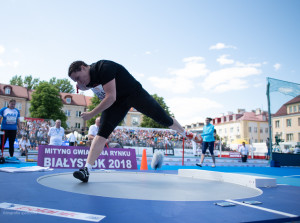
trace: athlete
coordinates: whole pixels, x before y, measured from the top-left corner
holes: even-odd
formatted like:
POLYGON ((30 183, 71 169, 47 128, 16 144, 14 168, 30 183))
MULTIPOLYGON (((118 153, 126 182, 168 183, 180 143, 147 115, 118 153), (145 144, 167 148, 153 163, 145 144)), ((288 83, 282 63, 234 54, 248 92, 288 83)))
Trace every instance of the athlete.
POLYGON ((77 87, 81 90, 86 90, 90 89, 98 96, 101 101, 99 105, 95 107, 92 111, 82 113, 81 116, 84 120, 88 120, 100 113, 101 113, 100 126, 97 135, 92 142, 85 166, 85 167, 73 173, 74 177, 84 182, 88 182, 89 174, 95 161, 101 153, 105 145, 107 139, 116 126, 122 121, 131 107, 133 107, 140 112, 161 124, 179 132, 183 136, 194 140, 200 142, 201 138, 198 136, 184 130, 180 124, 173 118, 167 115, 163 108, 158 103, 142 86, 122 65, 108 60, 101 60, 88 66, 84 61, 76 61, 71 64, 69 68, 68 75, 73 81, 77 83, 77 87))
POLYGON ((8 104, 8 107, 5 107, 0 110, 0 116, 1 130, 5 132, 5 137, 4 142, 1 141, 0 145, 1 147, 0 148, 2 148, 2 143, 3 143, 5 143, 8 138, 9 140, 9 151, 10 157, 7 158, 10 159, 17 159, 13 156, 14 154, 14 144, 16 137, 17 132, 18 128, 19 130, 21 129, 20 118, 20 113, 19 111, 16 107, 15 109, 16 101, 17 100, 11 99, 8 104))
POLYGON ((216 166, 215 161, 214 151, 215 135, 214 137, 215 133, 214 124, 213 126, 210 122, 213 120, 210 118, 206 118, 205 123, 206 123, 204 127, 203 128, 203 133, 200 135, 203 137, 202 150, 201 160, 200 163, 196 163, 197 166, 202 167, 205 156, 207 149, 209 149, 213 162, 212 167, 214 167, 216 166))

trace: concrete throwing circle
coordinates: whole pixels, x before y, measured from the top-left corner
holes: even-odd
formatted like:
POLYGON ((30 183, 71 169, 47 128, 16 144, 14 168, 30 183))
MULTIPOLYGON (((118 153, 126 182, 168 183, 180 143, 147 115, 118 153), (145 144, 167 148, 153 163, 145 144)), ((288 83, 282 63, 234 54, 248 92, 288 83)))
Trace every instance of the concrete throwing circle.
POLYGON ((147 200, 172 201, 207 201, 233 199, 240 199, 254 197, 263 194, 261 190, 224 182, 205 180, 188 177, 184 177, 173 174, 163 174, 139 172, 103 171, 99 172, 93 171, 90 176, 88 183, 83 183, 73 177, 73 173, 66 173, 47 175, 37 179, 38 183, 48 187, 64 191, 82 194, 106 197, 117 198, 147 200))

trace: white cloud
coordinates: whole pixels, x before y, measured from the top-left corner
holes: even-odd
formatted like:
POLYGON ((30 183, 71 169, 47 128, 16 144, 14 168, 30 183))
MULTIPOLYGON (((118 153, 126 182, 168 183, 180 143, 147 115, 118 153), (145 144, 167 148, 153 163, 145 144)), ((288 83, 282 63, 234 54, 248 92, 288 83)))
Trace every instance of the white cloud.
POLYGON ((5 49, 3 45, 0 45, 0 54, 4 53, 5 51, 5 49))
POLYGON ((237 90, 247 88, 249 84, 248 85, 246 81, 247 80, 243 79, 249 76, 257 75, 261 74, 261 70, 257 69, 257 67, 253 66, 242 66, 240 67, 235 67, 223 69, 218 70, 210 73, 207 78, 206 77, 203 83, 202 82, 202 87, 206 90, 211 90, 215 92, 223 92, 231 90, 237 90))
POLYGON ((217 43, 217 44, 210 47, 209 49, 212 50, 219 50, 228 48, 237 49, 237 47, 231 45, 227 45, 223 43, 217 43))
POLYGON ((275 72, 276 71, 277 71, 281 68, 281 64, 277 63, 274 65, 275 72))
POLYGON ((193 78, 201 76, 205 76, 209 71, 206 67, 206 64, 204 63, 200 63, 204 61, 204 58, 200 57, 187 57, 189 58, 184 58, 183 61, 185 63, 185 67, 181 69, 170 69, 168 70, 170 74, 172 74, 178 77, 191 78, 193 78))
POLYGON ((16 48, 12 51, 15 53, 20 53, 21 52, 19 48, 16 48))
MULTIPOLYGON (((256 63, 248 64, 242 63, 238 61, 235 63, 235 66, 240 67, 260 67, 263 65, 260 63, 256 63)), ((265 64, 264 62, 263 64, 265 64)))
POLYGON ((160 89, 163 89, 171 92, 174 93, 180 94, 181 93, 187 93, 191 90, 195 88, 195 86, 194 82, 186 78, 179 77, 171 78, 170 78, 151 77, 147 79, 156 87, 160 89))
POLYGON ((0 67, 1 67, 5 66, 4 62, 0 59, 0 67))
POLYGON ((189 58, 184 58, 183 61, 185 63, 184 68, 180 69, 168 69, 168 71, 171 77, 167 78, 158 77, 154 76, 147 79, 157 88, 164 89, 170 91, 174 93, 187 93, 191 90, 195 88, 195 84, 193 79, 198 77, 207 75, 209 71, 206 67, 206 63, 203 63, 204 59, 205 58, 199 57, 187 57, 189 58))
POLYGON ((146 51, 145 54, 148 55, 153 54, 149 51, 146 51))
POLYGON ((253 85, 256 89, 257 88, 263 85, 262 83, 258 83, 253 85))
POLYGON ((19 66, 19 61, 6 62, 6 63, 2 60, 0 58, 0 67, 9 66, 10 67, 14 67, 15 68, 19 66))
POLYGON ((217 59, 217 63, 218 61, 221 65, 232 64, 234 63, 234 60, 226 58, 230 55, 222 55, 218 58, 217 59))
POLYGON ((145 74, 136 72, 132 72, 132 74, 135 78, 136 79, 139 81, 141 81, 145 76, 145 74))
POLYGON ((221 108, 224 106, 214 101, 207 98, 195 97, 177 97, 175 98, 167 99, 166 102, 170 108, 171 111, 173 111, 175 116, 176 120, 178 120, 181 125, 183 125, 204 121, 204 117, 199 116, 199 113, 212 110, 215 109, 221 108))

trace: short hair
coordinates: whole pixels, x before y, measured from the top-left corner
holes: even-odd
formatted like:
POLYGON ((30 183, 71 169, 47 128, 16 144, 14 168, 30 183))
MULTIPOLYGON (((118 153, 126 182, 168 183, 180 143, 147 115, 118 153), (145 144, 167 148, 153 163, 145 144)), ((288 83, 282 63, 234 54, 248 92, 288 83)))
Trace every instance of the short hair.
POLYGON ((16 102, 16 100, 14 99, 10 99, 9 102, 10 103, 14 102, 15 104, 16 102))
POLYGON ((205 118, 209 120, 209 122, 212 121, 212 118, 209 117, 205 118))
POLYGON ((86 67, 88 66, 85 62, 81 61, 75 61, 72 63, 71 64, 69 67, 68 74, 69 78, 73 72, 76 72, 81 71, 81 66, 85 66, 86 67))

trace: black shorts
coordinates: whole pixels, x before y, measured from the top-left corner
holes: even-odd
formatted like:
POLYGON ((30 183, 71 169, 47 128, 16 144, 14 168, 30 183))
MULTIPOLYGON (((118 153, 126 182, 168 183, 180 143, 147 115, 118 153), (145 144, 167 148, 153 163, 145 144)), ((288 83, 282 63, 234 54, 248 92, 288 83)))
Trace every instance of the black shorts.
POLYGON ((214 145, 214 141, 210 142, 204 142, 203 140, 202 147, 202 154, 205 154, 207 149, 208 148, 211 155, 213 155, 214 145))
POLYGON ((167 127, 173 125, 173 120, 150 94, 141 87, 135 91, 125 98, 117 100, 113 105, 102 112, 100 122, 100 126, 97 135, 101 136, 107 139, 111 133, 115 128, 125 117, 131 107, 135 108, 138 111, 147 116, 151 118, 158 123, 167 127))

